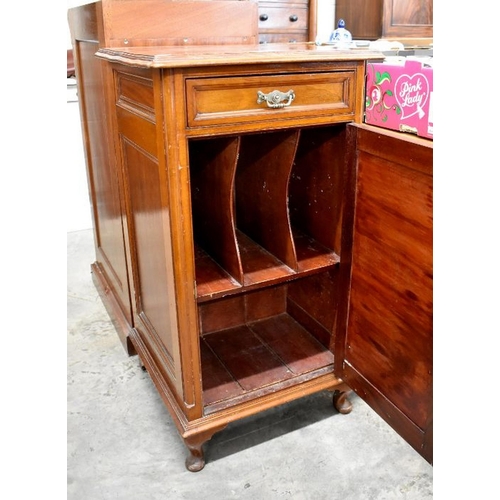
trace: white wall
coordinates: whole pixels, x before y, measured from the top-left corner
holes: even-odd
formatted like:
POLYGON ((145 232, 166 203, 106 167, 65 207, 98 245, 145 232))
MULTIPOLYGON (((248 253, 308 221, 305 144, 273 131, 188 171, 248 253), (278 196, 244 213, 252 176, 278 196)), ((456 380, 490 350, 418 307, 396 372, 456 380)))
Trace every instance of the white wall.
POLYGON ((335 0, 318 0, 318 15, 317 32, 318 36, 321 41, 328 41, 331 33, 336 25, 335 18, 335 0))

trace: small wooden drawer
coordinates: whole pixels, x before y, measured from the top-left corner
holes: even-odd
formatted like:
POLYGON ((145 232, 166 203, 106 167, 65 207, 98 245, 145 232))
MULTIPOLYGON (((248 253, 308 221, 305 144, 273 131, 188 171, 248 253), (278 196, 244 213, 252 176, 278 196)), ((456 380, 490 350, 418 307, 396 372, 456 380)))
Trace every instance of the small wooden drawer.
POLYGON ((259 31, 289 30, 298 31, 308 29, 308 8, 301 4, 283 7, 263 5, 259 5, 258 13, 259 17, 258 27, 259 31))
POLYGON ((355 70, 344 69, 336 71, 312 73, 299 73, 282 75, 244 76, 213 78, 188 78, 186 82, 188 127, 231 124, 330 116, 334 122, 335 115, 344 115, 347 121, 355 112, 355 70), (294 96, 293 100, 285 99, 282 107, 271 107, 266 101, 258 103, 260 93, 268 95, 275 91, 286 93, 292 92, 294 96))

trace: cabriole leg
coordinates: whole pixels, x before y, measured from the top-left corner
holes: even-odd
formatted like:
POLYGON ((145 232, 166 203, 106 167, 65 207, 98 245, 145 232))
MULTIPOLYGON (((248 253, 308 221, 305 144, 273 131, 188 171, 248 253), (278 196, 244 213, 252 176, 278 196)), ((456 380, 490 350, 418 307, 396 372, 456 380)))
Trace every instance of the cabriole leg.
POLYGON ((204 441, 195 443, 191 442, 191 440, 185 440, 186 445, 190 453, 185 462, 186 467, 189 471, 193 472, 197 472, 203 469, 205 465, 204 453, 202 447, 204 441))
POLYGON ((203 469, 205 465, 205 461, 203 449, 204 443, 210 440, 215 433, 224 429, 228 425, 225 424, 201 433, 192 435, 184 438, 184 442, 190 452, 186 459, 185 464, 187 469, 192 472, 197 472, 203 469))
POLYGON ((349 414, 352 409, 352 403, 347 399, 352 391, 350 390, 335 390, 333 394, 333 404, 339 413, 344 414, 349 414))

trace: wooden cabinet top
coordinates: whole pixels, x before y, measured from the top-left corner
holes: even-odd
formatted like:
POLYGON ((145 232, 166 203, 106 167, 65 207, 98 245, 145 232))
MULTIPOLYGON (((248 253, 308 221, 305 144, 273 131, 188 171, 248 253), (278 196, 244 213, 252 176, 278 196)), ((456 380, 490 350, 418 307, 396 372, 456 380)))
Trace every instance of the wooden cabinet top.
POLYGON ((297 43, 295 44, 215 45, 185 46, 167 46, 102 48, 97 52, 97 56, 108 60, 134 66, 152 68, 167 68, 221 65, 272 63, 353 61, 377 59, 383 59, 383 55, 375 51, 360 49, 339 50, 330 46, 319 46, 312 43, 297 43))

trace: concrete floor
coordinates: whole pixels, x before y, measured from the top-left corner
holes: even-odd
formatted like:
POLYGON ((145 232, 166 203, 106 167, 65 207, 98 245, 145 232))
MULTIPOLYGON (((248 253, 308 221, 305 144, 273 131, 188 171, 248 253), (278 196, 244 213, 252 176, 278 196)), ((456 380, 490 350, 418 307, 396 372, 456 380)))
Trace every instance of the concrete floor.
POLYGON ((146 372, 141 369, 137 358, 127 356, 92 283, 89 265, 94 261, 93 230, 68 232, 68 315, 67 456, 68 500, 131 500, 234 499, 270 500, 277 499, 310 500, 424 500, 433 498, 433 468, 358 397, 352 397, 353 411, 348 415, 337 414, 328 393, 321 393, 230 425, 206 444, 206 467, 199 473, 190 473, 185 468, 186 449, 165 407, 146 372))

